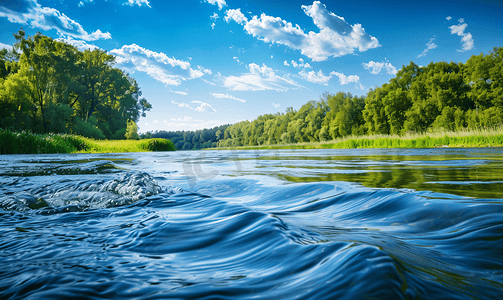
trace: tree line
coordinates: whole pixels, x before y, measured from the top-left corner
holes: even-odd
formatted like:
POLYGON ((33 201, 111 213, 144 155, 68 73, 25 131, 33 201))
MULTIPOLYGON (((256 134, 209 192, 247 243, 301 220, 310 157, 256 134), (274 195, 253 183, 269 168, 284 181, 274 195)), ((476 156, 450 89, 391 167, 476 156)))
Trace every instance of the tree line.
POLYGON ((205 148, 218 147, 218 142, 224 138, 223 132, 225 132, 226 128, 230 126, 229 124, 225 125, 217 126, 210 129, 204 129, 193 131, 163 131, 146 132, 140 136, 142 139, 147 138, 162 138, 171 140, 174 144, 178 150, 195 150, 205 148))
POLYGON ((135 80, 118 68, 114 68, 115 57, 100 49, 80 51, 72 45, 45 36, 40 33, 27 37, 25 31, 21 30, 13 36, 17 39, 12 50, 2 49, 0 53, 0 128, 9 129, 14 131, 27 130, 37 133, 70 133, 98 139, 113 139, 138 138, 136 122, 153 106, 142 96, 140 88, 135 80))
POLYGON ((306 142, 321 142, 351 135, 357 136, 362 135, 420 133, 431 131, 453 131, 465 129, 490 128, 502 126, 503 122, 503 47, 493 49, 488 55, 474 55, 465 63, 432 62, 427 66, 419 66, 413 62, 403 67, 389 82, 370 90, 365 96, 355 96, 350 93, 340 92, 334 94, 326 93, 317 101, 313 100, 306 103, 298 111, 289 106, 284 113, 265 114, 252 121, 244 121, 231 125, 224 125, 208 129, 193 131, 160 131, 143 133, 142 138, 158 137, 171 139, 179 150, 187 150, 214 147, 228 147, 283 144, 306 142))
POLYGON ((335 94, 326 93, 317 101, 310 101, 296 111, 290 107, 283 113, 261 115, 253 121, 242 121, 226 128, 217 143, 217 147, 227 147, 261 145, 270 145, 283 143, 322 142, 350 135, 403 134, 410 132, 421 133, 431 131, 452 131, 465 129, 490 128, 502 126, 503 122, 503 47, 493 49, 488 55, 474 55, 465 63, 432 62, 427 66, 422 67, 412 62, 408 66, 404 66, 389 82, 369 91, 366 96, 354 96, 350 93, 339 92, 335 94))

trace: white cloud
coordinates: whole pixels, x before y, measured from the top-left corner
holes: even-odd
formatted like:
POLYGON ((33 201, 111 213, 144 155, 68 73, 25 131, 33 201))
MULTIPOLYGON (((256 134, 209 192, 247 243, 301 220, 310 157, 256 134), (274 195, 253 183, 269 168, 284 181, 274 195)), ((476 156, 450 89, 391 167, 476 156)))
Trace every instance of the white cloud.
POLYGON ((446 21, 447 19, 448 21, 452 19, 452 18, 453 17, 450 16, 446 17, 446 21))
POLYGON ((391 75, 396 75, 397 71, 398 72, 396 68, 390 63, 386 61, 381 62, 377 62, 371 61, 367 63, 362 63, 363 67, 368 70, 370 70, 372 74, 379 74, 383 68, 385 68, 387 73, 391 75))
POLYGON ((176 102, 172 100, 171 103, 177 105, 177 106, 182 108, 185 107, 186 107, 190 109, 195 109, 188 104, 182 102, 180 103, 176 102))
POLYGON ((45 30, 55 29, 60 35, 69 36, 87 41, 91 41, 101 39, 110 39, 112 35, 108 32, 104 33, 98 29, 90 34, 86 32, 80 24, 53 8, 43 7, 37 3, 37 0, 19 0, 17 1, 4 1, 0 6, 0 17, 6 17, 12 23, 26 24, 27 25, 45 30))
POLYGON ((226 22, 230 22, 230 20, 233 20, 239 24, 243 25, 242 24, 247 22, 248 20, 244 14, 239 10, 241 9, 231 9, 226 11, 226 15, 224 18, 226 22))
POLYGON ((330 75, 334 75, 338 77, 339 79, 340 84, 343 85, 350 83, 350 82, 359 83, 359 76, 355 75, 351 75, 347 76, 341 73, 337 72, 331 72, 330 75))
POLYGON ((240 61, 238 57, 233 57, 233 59, 237 61, 238 64, 244 64, 244 63, 240 61))
POLYGON ((210 104, 199 101, 191 101, 191 103, 201 104, 199 106, 195 108, 195 110, 201 112, 205 112, 206 110, 210 110, 210 109, 216 112, 216 108, 215 110, 210 104))
POLYGON ((212 23, 211 26, 212 29, 214 29, 216 25, 215 23, 212 23))
POLYGON ((310 64, 309 63, 305 63, 303 59, 301 58, 299 58, 299 63, 298 63, 295 61, 293 59, 289 65, 287 61, 284 62, 285 67, 286 66, 290 66, 291 65, 295 68, 312 68, 310 64))
POLYGON ((81 7, 85 5, 85 3, 91 3, 95 1, 93 0, 82 0, 84 1, 80 1, 78 4, 78 7, 81 7))
POLYGON ((55 39, 58 41, 73 45, 74 46, 79 50, 82 51, 88 50, 88 49, 92 51, 100 48, 98 47, 93 44, 89 44, 84 41, 80 40, 73 39, 71 36, 66 37, 68 38, 61 38, 55 39))
POLYGON ((380 45, 377 39, 367 34, 361 24, 349 25, 343 18, 336 15, 326 9, 326 6, 319 1, 314 1, 313 5, 301 7, 307 15, 312 18, 314 23, 319 29, 319 34, 312 31, 305 33, 299 26, 283 20, 278 17, 274 17, 263 14, 260 17, 254 16, 249 22, 244 15, 238 10, 228 10, 226 20, 232 19, 240 24, 244 24, 244 29, 250 34, 267 43, 272 43, 281 44, 296 50, 300 50, 302 54, 310 58, 314 61, 323 61, 331 57, 337 57, 352 53, 356 50, 362 52, 372 48, 380 47, 380 45))
POLYGON ((328 85, 328 81, 330 80, 332 76, 328 76, 324 75, 322 71, 320 70, 316 73, 315 71, 305 72, 307 71, 303 70, 298 73, 303 79, 313 83, 322 84, 328 85))
POLYGON ((466 32, 464 32, 467 26, 466 22, 465 24, 463 18, 458 19, 459 24, 457 25, 453 25, 448 28, 451 29, 451 34, 457 34, 457 35, 462 37, 461 41, 462 43, 462 49, 457 51, 462 52, 474 49, 474 41, 472 36, 470 32, 464 33, 466 32))
POLYGON ((205 0, 205 2, 206 2, 213 5, 218 5, 219 10, 220 10, 225 6, 227 5, 225 0, 205 0))
POLYGON ((182 95, 189 95, 185 92, 181 91, 169 91, 171 92, 182 95))
POLYGON ((130 45, 125 45, 119 49, 113 49, 110 53, 116 56, 116 61, 118 66, 124 68, 130 72, 138 71, 146 73, 153 78, 167 85, 172 85, 179 86, 183 80, 184 81, 201 77, 206 73, 211 74, 211 71, 198 66, 198 70, 191 69, 189 62, 175 59, 169 57, 165 54, 161 52, 156 52, 146 49, 135 44, 130 45))
POLYGON ((219 16, 215 11, 214 14, 211 16, 210 17, 211 19, 216 20, 220 17, 219 16))
POLYGON ((0 42, 0 49, 6 49, 10 51, 14 48, 13 47, 12 45, 5 44, 0 42))
POLYGON ((207 69, 198 65, 197 67, 199 68, 197 69, 206 74, 207 74, 211 75, 212 73, 213 72, 209 69, 207 69))
POLYGON ((273 107, 278 108, 280 107, 280 104, 278 103, 271 103, 273 107))
POLYGON ((137 5, 141 7, 143 5, 145 5, 151 8, 151 7, 148 0, 129 0, 123 4, 131 6, 137 5))
POLYGON ((418 55, 417 58, 421 57, 426 55, 429 50, 437 48, 437 45, 432 42, 436 39, 435 38, 431 38, 427 44, 426 43, 427 47, 427 48, 423 50, 422 54, 418 55))
POLYGON ((268 90, 285 91, 291 88, 295 88, 302 87, 291 80, 275 75, 275 72, 264 64, 261 68, 258 64, 251 63, 248 67, 251 72, 238 76, 230 76, 224 78, 224 86, 232 90, 243 91, 259 91, 268 90))
POLYGON ((158 119, 152 121, 153 124, 157 124, 160 122, 157 120, 158 119))
POLYGON ((236 100, 241 102, 244 103, 246 102, 246 100, 235 97, 228 94, 218 93, 209 93, 216 98, 223 98, 236 100))

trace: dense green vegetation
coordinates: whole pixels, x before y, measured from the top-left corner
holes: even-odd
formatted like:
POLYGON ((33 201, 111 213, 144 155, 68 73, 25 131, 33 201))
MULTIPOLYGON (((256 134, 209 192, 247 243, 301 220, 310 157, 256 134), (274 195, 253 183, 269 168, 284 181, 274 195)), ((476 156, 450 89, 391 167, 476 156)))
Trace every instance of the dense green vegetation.
POLYGON ((119 69, 113 67, 115 58, 101 49, 80 51, 76 47, 53 39, 39 33, 34 36, 26 37, 25 32, 21 30, 15 35, 16 41, 13 51, 0 50, 0 128, 16 131, 28 130, 35 133, 69 133, 97 139, 125 139, 126 132, 131 139, 138 138, 136 122, 152 107, 145 98, 141 98, 141 91, 136 81, 119 69))
POLYGON ((148 132, 141 135, 141 138, 162 138, 171 140, 175 145, 177 149, 182 150, 195 150, 204 148, 217 147, 218 141, 224 138, 223 134, 229 125, 222 125, 209 129, 205 129, 193 131, 178 131, 174 132, 162 131, 148 132))
POLYGON ((287 144, 229 147, 223 147, 217 149, 240 149, 244 150, 249 149, 340 149, 363 148, 424 148, 447 147, 503 147, 503 126, 496 129, 468 130, 450 132, 410 133, 400 136, 395 134, 389 135, 371 135, 339 137, 331 141, 287 144))
POLYGON ((457 131, 465 129, 496 128, 503 125, 503 48, 496 48, 488 55, 472 56, 465 64, 438 62, 421 68, 412 62, 400 70, 395 77, 382 86, 372 90, 364 97, 353 96, 349 93, 326 94, 318 101, 311 101, 301 107, 298 111, 288 108, 286 112, 260 116, 252 122, 244 121, 227 127, 217 145, 223 147, 286 144, 327 141, 351 135, 353 136, 387 134, 403 135, 409 133, 421 133, 437 131, 457 131))
POLYGON ((175 146, 171 141, 164 139, 126 140, 96 140, 78 136, 66 134, 36 134, 23 131, 18 133, 7 130, 0 129, 0 154, 38 154, 61 153, 108 153, 131 152, 160 151, 171 151, 175 150, 175 146))
POLYGON ((502 145, 499 137, 503 122, 503 48, 495 48, 487 55, 472 56, 466 63, 431 62, 428 66, 421 67, 412 62, 408 66, 404 66, 389 82, 369 91, 366 96, 354 96, 349 93, 339 92, 335 95, 326 93, 317 101, 309 101, 297 111, 290 107, 283 113, 261 115, 257 119, 193 132, 189 131, 146 133, 143 137, 155 136, 172 139, 178 149, 194 149, 222 147, 240 147, 281 144, 291 148, 299 148, 410 147, 434 147, 439 145, 464 146, 502 145), (441 132, 439 137, 427 139, 436 133, 441 132), (452 136, 453 140, 441 141, 446 137, 452 136), (301 143, 310 143, 311 146, 304 145, 292 146, 301 143), (340 138, 353 137, 342 142, 340 138), (385 139, 382 135, 391 135, 385 139))

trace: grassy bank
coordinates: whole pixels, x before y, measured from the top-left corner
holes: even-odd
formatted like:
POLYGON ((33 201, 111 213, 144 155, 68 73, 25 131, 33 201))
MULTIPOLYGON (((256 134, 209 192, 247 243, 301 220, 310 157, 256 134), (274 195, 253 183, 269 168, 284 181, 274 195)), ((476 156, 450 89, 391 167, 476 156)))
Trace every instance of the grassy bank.
POLYGON ((210 148, 219 150, 230 149, 326 149, 341 149, 364 148, 424 148, 447 147, 503 147, 503 127, 493 129, 468 130, 453 132, 448 131, 428 133, 412 133, 401 136, 395 135, 352 136, 341 138, 331 141, 307 143, 270 145, 217 148, 210 148))
POLYGON ((171 151, 175 150, 175 146, 170 140, 162 139, 130 140, 96 140, 85 138, 80 136, 63 134, 35 134, 27 132, 12 132, 4 129, 0 129, 0 154, 38 154, 61 153, 110 153, 133 152, 160 151, 171 151))

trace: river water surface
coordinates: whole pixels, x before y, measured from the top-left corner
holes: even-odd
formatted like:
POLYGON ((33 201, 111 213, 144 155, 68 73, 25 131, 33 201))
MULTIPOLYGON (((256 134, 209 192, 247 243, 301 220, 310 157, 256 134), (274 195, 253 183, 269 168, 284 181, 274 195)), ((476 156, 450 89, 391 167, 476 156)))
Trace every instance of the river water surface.
POLYGON ((503 148, 483 149, 359 150, 190 151, 186 152, 53 155, 0 155, 0 299, 142 298, 147 299, 252 299, 502 299, 503 291, 503 148))

